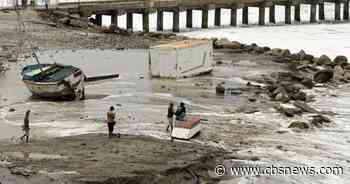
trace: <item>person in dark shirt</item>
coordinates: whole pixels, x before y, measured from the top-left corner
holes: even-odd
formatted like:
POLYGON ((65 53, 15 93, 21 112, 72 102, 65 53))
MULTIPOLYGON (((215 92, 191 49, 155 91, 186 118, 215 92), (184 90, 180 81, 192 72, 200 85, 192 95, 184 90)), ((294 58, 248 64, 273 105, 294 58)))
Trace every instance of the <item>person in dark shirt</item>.
POLYGON ((176 120, 183 121, 186 115, 186 108, 184 103, 182 102, 181 102, 179 107, 177 109, 175 114, 176 118, 176 120))
POLYGON ((166 130, 167 131, 169 131, 169 126, 170 128, 170 134, 172 133, 173 127, 173 122, 174 110, 173 103, 169 103, 168 111, 167 116, 169 125, 168 123, 166 130))
POLYGON ((24 138, 26 138, 26 142, 30 141, 29 140, 30 129, 29 124, 29 120, 30 110, 28 110, 25 115, 24 122, 23 127, 22 125, 22 129, 25 133, 24 134, 20 139, 23 141, 24 138))
POLYGON ((116 112, 113 110, 115 110, 113 106, 112 105, 107 113, 107 117, 108 133, 108 137, 111 138, 112 138, 114 134, 113 135, 114 128, 116 121, 115 123, 116 112))

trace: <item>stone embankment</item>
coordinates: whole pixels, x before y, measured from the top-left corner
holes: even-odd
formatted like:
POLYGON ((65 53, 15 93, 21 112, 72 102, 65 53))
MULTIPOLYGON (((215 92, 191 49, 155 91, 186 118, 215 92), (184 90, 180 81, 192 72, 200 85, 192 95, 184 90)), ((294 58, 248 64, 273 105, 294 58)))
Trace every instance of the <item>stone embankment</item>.
MULTIPOLYGON (((260 92, 268 95, 271 101, 276 102, 276 110, 287 117, 299 116, 305 113, 311 114, 311 118, 309 122, 297 121, 291 123, 289 128, 296 128, 307 129, 313 127, 322 127, 322 126, 330 123, 332 121, 324 115, 332 115, 332 112, 321 112, 308 105, 308 103, 314 101, 314 96, 306 92, 316 87, 325 87, 348 83, 350 82, 350 66, 347 57, 341 55, 336 57, 332 61, 328 56, 324 55, 317 57, 306 53, 302 50, 297 53, 292 53, 287 49, 272 48, 259 46, 256 44, 243 44, 236 41, 230 41, 226 39, 214 40, 214 49, 229 49, 230 52, 239 53, 245 52, 257 55, 266 55, 271 56, 273 61, 277 63, 282 63, 287 65, 289 70, 286 72, 274 72, 269 75, 263 75, 260 81, 256 81, 262 84, 261 86, 257 85, 260 89, 260 92)), ((225 93, 225 88, 222 84, 216 85, 216 93, 221 94, 225 93)), ((249 82, 247 85, 251 85, 249 82)))

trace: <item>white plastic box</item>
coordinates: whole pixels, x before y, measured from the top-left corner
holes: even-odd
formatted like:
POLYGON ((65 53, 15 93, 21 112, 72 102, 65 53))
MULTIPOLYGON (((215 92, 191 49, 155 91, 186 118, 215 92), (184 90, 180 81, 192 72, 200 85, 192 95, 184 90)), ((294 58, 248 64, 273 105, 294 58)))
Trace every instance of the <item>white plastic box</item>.
POLYGON ((179 41, 160 45, 151 47, 149 53, 150 54, 149 61, 149 66, 150 72, 152 77, 179 78, 185 77, 189 77, 206 73, 211 72, 213 68, 213 56, 212 40, 186 40, 184 41, 179 41))

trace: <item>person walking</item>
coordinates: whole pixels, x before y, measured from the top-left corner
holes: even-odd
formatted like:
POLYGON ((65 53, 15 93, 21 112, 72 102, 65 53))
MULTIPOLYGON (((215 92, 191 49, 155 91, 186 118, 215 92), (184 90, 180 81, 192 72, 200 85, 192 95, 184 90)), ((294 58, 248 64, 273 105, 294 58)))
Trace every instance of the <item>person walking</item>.
POLYGON ((25 116, 24 121, 24 125, 23 123, 22 129, 25 133, 24 134, 20 139, 21 139, 22 142, 25 137, 27 139, 24 141, 29 142, 30 127, 29 126, 29 116, 31 111, 29 110, 27 110, 25 116))
POLYGON ((113 130, 114 132, 115 120, 116 114, 115 110, 113 106, 112 105, 107 113, 107 117, 108 133, 108 137, 111 138, 112 138, 113 135, 114 137, 113 130))
POLYGON ((184 119, 186 115, 186 108, 184 103, 182 102, 181 102, 179 107, 177 109, 175 113, 176 119, 176 120, 183 121, 184 121, 184 119))
POLYGON ((170 128, 170 135, 171 135, 173 128, 174 112, 175 114, 174 110, 173 103, 169 103, 168 111, 167 116, 168 120, 168 124, 166 129, 167 133, 169 130, 169 126, 170 128))

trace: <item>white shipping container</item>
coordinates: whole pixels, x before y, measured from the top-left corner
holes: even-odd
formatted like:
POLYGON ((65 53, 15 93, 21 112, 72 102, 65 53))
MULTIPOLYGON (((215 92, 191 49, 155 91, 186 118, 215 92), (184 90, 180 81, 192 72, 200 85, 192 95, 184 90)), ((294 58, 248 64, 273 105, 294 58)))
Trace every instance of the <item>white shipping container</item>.
POLYGON ((186 40, 184 41, 179 41, 160 45, 151 47, 149 52, 150 56, 149 67, 151 75, 155 77, 176 78, 189 77, 205 73, 211 72, 213 68, 213 53, 212 42, 209 40, 186 40))

